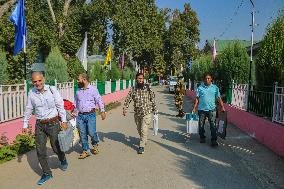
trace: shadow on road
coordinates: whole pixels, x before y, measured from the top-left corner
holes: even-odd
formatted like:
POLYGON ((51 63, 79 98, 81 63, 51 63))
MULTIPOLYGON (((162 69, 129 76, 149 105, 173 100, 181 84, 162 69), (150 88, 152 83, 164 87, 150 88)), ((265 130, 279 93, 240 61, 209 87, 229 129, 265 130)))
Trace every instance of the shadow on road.
MULTIPOLYGON (((226 145, 222 141, 220 146, 216 148, 212 148, 210 145, 210 139, 211 133, 208 125, 205 126, 207 137, 206 143, 204 144, 199 143, 199 134, 192 135, 186 134, 186 123, 185 119, 175 117, 167 113, 166 109, 165 112, 159 113, 167 119, 174 123, 175 130, 169 130, 160 128, 159 133, 162 135, 161 138, 179 144, 178 146, 170 145, 170 143, 163 143, 159 141, 151 140, 152 142, 173 153, 178 157, 176 163, 180 169, 183 176, 188 179, 193 181, 197 186, 201 186, 203 188, 239 188, 242 184, 242 188, 262 188, 258 182, 247 170, 242 168, 238 159, 231 151, 230 147, 226 145)), ((164 100, 163 104, 167 105, 168 110, 176 110, 173 96, 167 95, 163 95, 164 100)), ((185 96, 184 99, 184 112, 190 112, 193 104, 192 100, 185 96)))
POLYGON ((161 138, 172 142, 179 143, 185 143, 188 137, 186 133, 179 133, 174 131, 168 130, 159 129, 159 133, 163 136, 161 138))
POLYGON ((175 117, 175 115, 170 114, 162 112, 160 112, 157 114, 167 117, 175 117))
POLYGON ((100 139, 104 142, 105 138, 122 143, 127 146, 128 146, 134 150, 136 151, 138 147, 139 143, 139 139, 135 137, 129 136, 130 137, 126 137, 124 134, 117 132, 109 132, 107 133, 99 132, 100 139))
MULTIPOLYGON (((27 156, 27 160, 29 165, 34 172, 40 176, 43 174, 37 157, 36 150, 32 150, 32 151, 26 153, 26 154, 18 156, 18 160, 17 158, 18 163, 20 163, 22 162, 22 158, 23 156, 27 156)), ((49 167, 52 169, 55 169, 60 168, 60 162, 57 155, 53 152, 52 148, 47 148, 48 160, 49 167)))

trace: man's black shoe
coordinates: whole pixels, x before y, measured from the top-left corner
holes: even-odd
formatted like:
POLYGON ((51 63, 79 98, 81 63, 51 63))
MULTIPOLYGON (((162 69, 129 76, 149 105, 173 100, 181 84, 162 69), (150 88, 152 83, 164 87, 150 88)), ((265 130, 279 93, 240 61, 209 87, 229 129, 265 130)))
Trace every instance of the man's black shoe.
POLYGON ((144 152, 144 147, 139 147, 138 152, 138 154, 143 154, 144 152))
POLYGON ((218 146, 218 142, 216 141, 211 141, 211 146, 213 147, 217 147, 218 146))
POLYGON ((200 143, 205 143, 206 141, 206 139, 204 138, 200 138, 200 143))

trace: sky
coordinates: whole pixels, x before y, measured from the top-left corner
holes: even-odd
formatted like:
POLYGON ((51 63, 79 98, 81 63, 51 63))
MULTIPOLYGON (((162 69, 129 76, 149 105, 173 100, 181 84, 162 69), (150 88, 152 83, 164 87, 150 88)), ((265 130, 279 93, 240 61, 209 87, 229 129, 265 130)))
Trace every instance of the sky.
MULTIPOLYGON (((200 24, 199 28, 200 30, 200 42, 198 45, 200 49, 205 45, 205 40, 214 38, 219 39, 230 39, 251 40, 251 20, 252 5, 249 0, 156 0, 156 5, 160 8, 181 9, 179 10, 183 11, 183 5, 188 2, 192 8, 197 14, 200 24)), ((267 25, 273 21, 277 17, 279 9, 284 7, 284 0, 253 0, 255 7, 256 12, 255 17, 255 22, 257 25, 254 30, 254 40, 261 40, 264 36, 266 31, 267 25)))

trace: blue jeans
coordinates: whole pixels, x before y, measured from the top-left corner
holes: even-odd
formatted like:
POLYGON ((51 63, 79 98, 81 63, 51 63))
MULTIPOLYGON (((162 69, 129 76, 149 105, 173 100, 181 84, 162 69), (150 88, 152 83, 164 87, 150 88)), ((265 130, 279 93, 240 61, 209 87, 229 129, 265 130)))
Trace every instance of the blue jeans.
POLYGON ((88 134, 91 138, 91 141, 93 146, 97 145, 99 142, 99 138, 96 129, 96 113, 91 113, 89 114, 79 114, 76 120, 78 128, 79 128, 82 145, 84 151, 90 151, 89 145, 88 142, 88 134))
POLYGON ((205 131, 204 126, 206 118, 208 118, 209 126, 210 124, 211 136, 211 141, 216 141, 217 139, 217 131, 215 121, 216 123, 216 111, 214 110, 206 111, 200 110, 198 111, 199 119, 199 132, 200 138, 205 138, 205 131))

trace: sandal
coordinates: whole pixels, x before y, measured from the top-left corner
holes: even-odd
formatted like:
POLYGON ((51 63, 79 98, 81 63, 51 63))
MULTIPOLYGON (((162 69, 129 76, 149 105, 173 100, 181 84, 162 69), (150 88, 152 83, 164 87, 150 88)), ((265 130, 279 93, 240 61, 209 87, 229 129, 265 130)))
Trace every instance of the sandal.
POLYGON ((93 145, 93 154, 96 155, 99 153, 99 147, 97 143, 94 147, 93 145))
POLYGON ((78 159, 84 159, 89 156, 90 156, 90 153, 88 151, 84 151, 79 155, 78 159))

